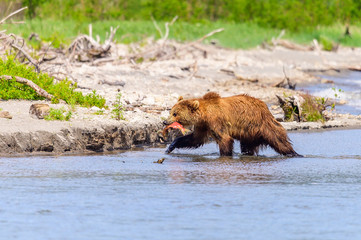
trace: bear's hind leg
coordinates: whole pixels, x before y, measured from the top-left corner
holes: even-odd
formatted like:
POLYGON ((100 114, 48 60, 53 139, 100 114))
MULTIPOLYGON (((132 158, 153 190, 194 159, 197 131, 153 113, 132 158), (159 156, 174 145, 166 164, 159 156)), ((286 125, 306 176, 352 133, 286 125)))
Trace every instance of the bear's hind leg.
POLYGON ((240 143, 241 147, 241 153, 244 155, 248 155, 250 156, 257 155, 261 144, 258 142, 254 142, 250 141, 246 143, 244 141, 240 143))
POLYGON ((281 125, 277 125, 277 129, 273 131, 267 131, 264 137, 266 144, 273 148, 276 152, 282 155, 292 157, 300 157, 303 155, 300 155, 294 150, 285 130, 281 125))

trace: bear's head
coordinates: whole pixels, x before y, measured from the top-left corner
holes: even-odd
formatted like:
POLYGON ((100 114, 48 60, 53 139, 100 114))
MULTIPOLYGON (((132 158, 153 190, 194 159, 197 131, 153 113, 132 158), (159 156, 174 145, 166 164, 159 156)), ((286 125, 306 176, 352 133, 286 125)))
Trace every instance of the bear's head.
POLYGON ((178 102, 174 105, 170 111, 170 114, 168 118, 163 123, 163 124, 168 125, 173 124, 171 123, 177 122, 184 126, 185 127, 196 125, 199 119, 199 101, 197 100, 183 100, 183 96, 178 99, 178 102))

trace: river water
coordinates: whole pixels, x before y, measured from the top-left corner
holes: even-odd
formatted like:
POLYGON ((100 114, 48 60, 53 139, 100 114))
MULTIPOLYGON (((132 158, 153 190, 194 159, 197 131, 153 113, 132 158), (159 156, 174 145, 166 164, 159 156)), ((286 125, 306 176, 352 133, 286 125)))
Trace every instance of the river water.
POLYGON ((0 239, 79 239, 222 239, 361 239, 361 129, 356 130, 338 130, 314 132, 298 132, 289 134, 297 151, 305 158, 289 158, 281 157, 271 150, 264 151, 260 157, 245 157, 237 154, 232 158, 219 158, 216 144, 208 144, 196 150, 178 150, 172 155, 164 155, 164 148, 148 148, 108 155, 44 157, 10 158, 0 158, 0 239), (164 164, 152 163, 165 156, 164 164))

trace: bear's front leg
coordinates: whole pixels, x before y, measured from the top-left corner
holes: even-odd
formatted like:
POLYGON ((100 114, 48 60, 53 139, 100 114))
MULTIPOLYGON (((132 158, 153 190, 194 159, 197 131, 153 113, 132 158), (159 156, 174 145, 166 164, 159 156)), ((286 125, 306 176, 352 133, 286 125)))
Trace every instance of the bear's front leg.
POLYGON ((233 142, 234 142, 232 138, 225 138, 220 141, 217 141, 218 145, 219 145, 220 155, 223 156, 232 156, 233 154, 233 142))
POLYGON ((227 134, 222 133, 226 130, 222 129, 218 130, 216 129, 211 131, 212 132, 212 136, 216 141, 219 147, 220 152, 220 156, 232 156, 233 154, 233 145, 234 141, 232 137, 227 134))
POLYGON ((201 146, 205 143, 206 143, 208 139, 207 137, 207 133, 202 131, 194 131, 194 132, 188 135, 176 138, 169 146, 166 151, 166 153, 168 153, 172 152, 175 148, 197 148, 201 146))

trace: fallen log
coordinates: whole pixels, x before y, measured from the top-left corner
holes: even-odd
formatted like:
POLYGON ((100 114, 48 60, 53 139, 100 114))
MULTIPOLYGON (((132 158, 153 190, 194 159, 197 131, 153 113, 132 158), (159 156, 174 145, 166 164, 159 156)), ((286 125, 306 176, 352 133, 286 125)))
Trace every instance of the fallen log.
POLYGON ((2 79, 10 81, 14 79, 15 79, 16 82, 24 84, 30 87, 40 96, 44 97, 49 100, 53 100, 52 99, 54 96, 48 93, 48 92, 41 88, 36 84, 30 80, 17 76, 2 75, 1 74, 0 79, 2 79))
POLYGON ((315 49, 311 46, 305 46, 288 41, 288 40, 279 39, 274 41, 273 40, 273 45, 276 46, 281 46, 288 49, 300 51, 312 51, 315 49))

